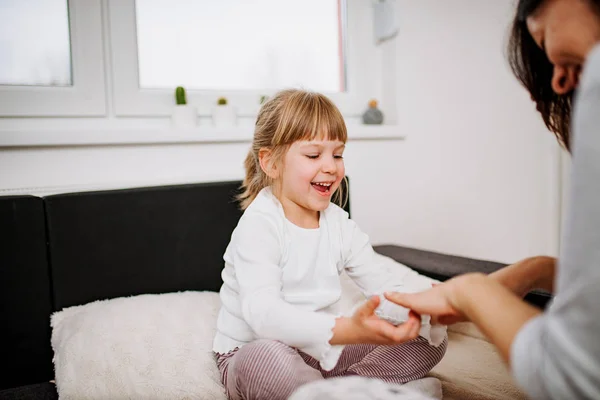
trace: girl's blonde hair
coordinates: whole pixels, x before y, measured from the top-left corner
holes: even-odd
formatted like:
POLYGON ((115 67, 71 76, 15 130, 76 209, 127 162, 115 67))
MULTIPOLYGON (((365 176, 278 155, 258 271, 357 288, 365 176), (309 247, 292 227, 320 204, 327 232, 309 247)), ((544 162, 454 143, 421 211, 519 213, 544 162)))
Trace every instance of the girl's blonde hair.
MULTIPOLYGON (((259 153, 262 148, 270 151, 273 163, 280 165, 291 144, 297 141, 320 139, 347 141, 347 129, 341 113, 331 100, 322 94, 296 89, 282 90, 262 105, 257 118, 252 146, 247 156, 244 164, 246 173, 242 186, 243 191, 238 197, 242 209, 246 209, 264 187, 270 186, 273 182, 262 169, 259 162, 259 153)), ((333 201, 339 204, 347 200, 343 200, 346 196, 343 192, 343 184, 333 195, 333 201)))

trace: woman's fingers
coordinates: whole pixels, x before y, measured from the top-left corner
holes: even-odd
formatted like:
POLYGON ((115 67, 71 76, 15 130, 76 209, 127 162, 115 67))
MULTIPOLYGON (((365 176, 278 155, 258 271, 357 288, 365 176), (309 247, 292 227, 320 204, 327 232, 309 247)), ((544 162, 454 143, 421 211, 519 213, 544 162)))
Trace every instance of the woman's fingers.
POLYGON ((403 293, 395 292, 386 292, 384 295, 386 299, 394 303, 407 308, 412 309, 413 302, 413 298, 414 294, 403 293))
POLYGON ((430 315, 432 324, 441 323, 445 325, 464 320, 459 311, 455 309, 450 302, 448 296, 448 283, 436 285, 431 289, 417 293, 385 293, 385 298, 394 303, 407 308, 416 313, 430 315))
POLYGON ((390 301, 399 305, 407 308, 419 314, 437 315, 447 313, 450 308, 444 292, 441 286, 435 286, 437 287, 418 293, 385 293, 385 297, 390 301))

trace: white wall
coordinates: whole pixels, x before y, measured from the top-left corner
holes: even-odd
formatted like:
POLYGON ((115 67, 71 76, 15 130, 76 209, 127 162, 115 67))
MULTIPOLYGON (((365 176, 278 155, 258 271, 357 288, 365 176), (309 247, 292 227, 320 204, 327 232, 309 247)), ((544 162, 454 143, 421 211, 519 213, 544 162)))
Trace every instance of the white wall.
POLYGON ((398 124, 409 136, 398 153, 387 152, 395 161, 380 185, 381 190, 377 195, 360 192, 354 197, 357 208, 356 217, 365 226, 381 235, 378 240, 392 240, 408 245, 473 256, 508 261, 539 253, 557 254, 559 207, 558 151, 552 135, 546 131, 527 94, 511 75, 504 57, 505 40, 513 1, 449 0, 397 0, 400 24, 397 47, 398 124), (369 198, 376 199, 382 209, 394 210, 394 218, 381 218, 376 227, 369 223, 369 198))
MULTIPOLYGON (((504 39, 512 1, 452 0, 397 0, 400 34, 397 39, 395 67, 397 71, 397 116, 399 127, 409 138, 405 141, 350 142, 345 156, 348 173, 352 180, 352 215, 375 243, 394 243, 457 254, 509 262, 528 255, 556 253, 559 222, 559 172, 558 153, 550 133, 546 132, 527 95, 510 74, 503 56, 504 39)), ((139 182, 164 182, 238 179, 242 177, 242 162, 249 144, 179 144, 181 145, 0 149, 0 188, 139 182)))

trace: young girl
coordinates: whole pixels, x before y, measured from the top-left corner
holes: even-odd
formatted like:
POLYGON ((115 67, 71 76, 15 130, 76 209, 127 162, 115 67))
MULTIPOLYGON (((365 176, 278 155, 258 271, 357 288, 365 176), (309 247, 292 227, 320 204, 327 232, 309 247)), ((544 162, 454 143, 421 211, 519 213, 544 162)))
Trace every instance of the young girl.
POLYGON ((245 211, 236 228, 224 256, 223 284, 219 294, 222 302, 213 348, 229 399, 286 399, 301 385, 326 378, 353 375, 376 378, 393 383, 403 383, 423 377, 444 355, 447 343, 445 330, 419 336, 419 323, 416 315, 408 315, 408 311, 376 296, 388 290, 402 291, 404 282, 381 264, 365 235, 341 208, 331 202, 333 196, 341 197, 340 184, 345 175, 343 155, 347 132, 342 116, 333 103, 323 95, 297 90, 287 90, 279 93, 263 105, 257 119, 252 148, 245 161, 246 176, 240 200, 245 211), (340 300, 342 293, 340 275, 344 270, 370 300, 351 316, 340 300), (402 324, 395 326, 378 318, 374 313, 376 309, 379 316, 402 324))

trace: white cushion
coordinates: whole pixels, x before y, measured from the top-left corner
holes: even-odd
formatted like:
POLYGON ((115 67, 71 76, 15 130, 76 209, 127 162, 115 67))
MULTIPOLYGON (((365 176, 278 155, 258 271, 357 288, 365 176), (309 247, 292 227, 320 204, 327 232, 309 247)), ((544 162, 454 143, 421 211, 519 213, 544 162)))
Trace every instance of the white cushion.
POLYGON ((99 301, 80 306, 70 307, 53 314, 51 319, 56 383, 60 399, 183 399, 187 398, 216 399, 226 399, 212 351, 212 344, 220 302, 216 292, 180 292, 155 295, 143 295, 99 301))

